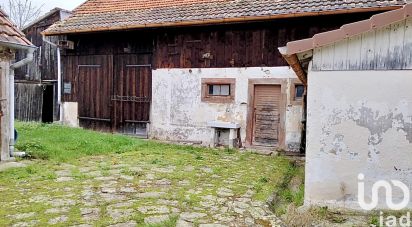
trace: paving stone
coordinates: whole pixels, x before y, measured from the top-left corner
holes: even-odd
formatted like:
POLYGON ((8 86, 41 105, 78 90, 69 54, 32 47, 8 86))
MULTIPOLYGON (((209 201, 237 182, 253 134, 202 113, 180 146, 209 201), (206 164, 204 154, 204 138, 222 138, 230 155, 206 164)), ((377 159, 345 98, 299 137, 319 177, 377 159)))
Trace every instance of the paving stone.
POLYGON ((185 212, 180 215, 180 219, 187 221, 191 221, 192 222, 196 220, 197 219, 202 218, 207 216, 207 214, 203 213, 198 213, 194 212, 190 213, 189 212, 185 212))
POLYGON ((98 220, 99 218, 100 209, 98 208, 82 208, 81 207, 80 212, 82 216, 82 219, 85 221, 91 221, 98 220))
POLYGON ((184 181, 180 181, 179 180, 178 185, 182 186, 186 186, 190 185, 190 181, 186 180, 182 180, 184 181))
POLYGON ((199 227, 230 227, 228 225, 216 224, 200 224, 199 227))
POLYGON ((120 201, 126 200, 128 198, 124 195, 122 195, 107 193, 103 193, 101 194, 100 195, 100 196, 103 200, 107 202, 120 201))
POLYGON ((48 214, 58 214, 70 212, 68 211, 71 210, 67 207, 62 207, 58 208, 51 208, 46 210, 45 213, 48 214))
POLYGON ((110 175, 114 175, 121 174, 122 171, 119 169, 112 169, 108 171, 110 175))
POLYGON ((160 173, 173 173, 175 171, 176 167, 174 166, 168 166, 170 167, 158 168, 154 168, 153 170, 160 173))
POLYGON ((73 171, 69 170, 58 170, 60 171, 55 171, 55 174, 59 177, 68 177, 72 175, 71 172, 73 171))
POLYGON ((234 216, 228 215, 226 214, 228 213, 219 213, 221 214, 217 214, 213 216, 213 218, 221 222, 225 223, 229 223, 233 222, 236 218, 234 216))
POLYGON ((190 165, 191 166, 186 166, 184 169, 185 172, 192 172, 196 169, 194 167, 190 165))
POLYGON ((12 219, 24 219, 33 217, 37 214, 35 212, 31 212, 29 213, 20 213, 12 215, 8 215, 8 217, 10 217, 12 219))
POLYGON ((120 192, 125 193, 132 193, 136 192, 136 189, 135 189, 131 187, 122 187, 121 189, 120 187, 120 192))
POLYGON ((169 180, 167 179, 160 179, 162 180, 158 180, 154 183, 158 186, 169 186, 173 183, 169 180))
POLYGON ((130 181, 134 180, 134 177, 133 176, 121 175, 120 174, 120 178, 126 180, 130 181))
POLYGON ((121 223, 120 223, 108 226, 109 227, 136 227, 137 225, 138 224, 134 221, 129 221, 131 222, 121 223))
POLYGON ((234 196, 233 192, 231 192, 233 191, 227 188, 219 188, 217 192, 217 195, 220 197, 230 197, 234 196))
POLYGON ((144 220, 145 223, 151 225, 155 224, 159 224, 167 221, 171 218, 170 217, 169 215, 162 215, 158 216, 154 216, 146 217, 144 220))
POLYGON ((134 212, 134 210, 132 209, 115 209, 111 210, 108 210, 108 213, 111 218, 116 221, 126 218, 130 217, 134 212))
POLYGON ((165 206, 141 206, 143 207, 139 207, 138 210, 139 211, 144 214, 166 214, 170 212, 169 208, 165 206))
POLYGON ((133 204, 137 201, 135 200, 127 200, 129 201, 125 202, 113 204, 109 206, 108 205, 108 209, 121 208, 125 207, 129 207, 133 206, 133 204))
POLYGON ((102 177, 102 172, 97 170, 96 171, 88 172, 85 173, 85 175, 92 177, 102 177))
POLYGON ((73 200, 69 199, 55 199, 49 202, 51 206, 55 207, 72 206, 76 204, 77 203, 73 200))
POLYGON ((159 204, 173 206, 178 206, 179 202, 179 201, 170 200, 160 199, 156 202, 159 204))
POLYGON ((67 221, 68 219, 68 217, 64 215, 62 216, 60 216, 49 220, 48 223, 52 225, 60 223, 63 223, 67 221))
POLYGON ((149 180, 154 180, 155 179, 155 175, 150 173, 146 175, 146 179, 149 180))
POLYGON ((32 221, 24 222, 19 222, 12 225, 12 227, 30 227, 35 226, 40 222, 37 220, 30 220, 32 221))
POLYGON ((158 198, 166 194, 165 192, 146 192, 142 193, 136 194, 136 197, 139 198, 158 198))
POLYGON ((103 187, 102 189, 101 187, 101 192, 104 193, 106 193, 111 194, 116 193, 116 189, 114 188, 103 187))
POLYGON ((27 164, 20 162, 1 162, 0 165, 0 172, 6 171, 6 170, 14 168, 22 168, 27 166, 27 164))
POLYGON ((104 176, 100 177, 96 177, 95 180, 102 181, 109 181, 116 180, 116 178, 112 176, 104 176))
POLYGON ((71 177, 59 177, 54 181, 59 182, 67 182, 75 180, 71 177))
POLYGON ((208 167, 202 167, 199 169, 206 173, 213 173, 213 169, 212 169, 208 167))
POLYGON ((194 225, 193 223, 180 219, 179 219, 176 224, 176 227, 193 227, 194 225))
POLYGON ((38 195, 31 197, 29 200, 30 203, 43 203, 47 202, 50 198, 49 196, 43 195, 38 195))

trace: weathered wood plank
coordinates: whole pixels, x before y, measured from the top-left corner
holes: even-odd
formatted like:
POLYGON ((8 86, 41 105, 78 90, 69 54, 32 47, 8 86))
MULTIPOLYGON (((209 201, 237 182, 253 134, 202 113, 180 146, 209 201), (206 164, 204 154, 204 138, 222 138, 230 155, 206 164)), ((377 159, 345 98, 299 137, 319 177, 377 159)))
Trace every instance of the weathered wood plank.
POLYGON ((387 69, 388 67, 387 62, 386 60, 389 54, 390 37, 391 27, 389 26, 387 27, 381 28, 376 30, 376 45, 375 49, 376 69, 383 70, 387 69))
POLYGON ((405 24, 405 20, 391 25, 390 35, 390 39, 388 55, 386 59, 387 70, 388 69, 398 69, 398 70, 402 69, 404 64, 403 63, 404 59, 403 58, 404 43, 405 29, 405 24))
POLYGON ((376 40, 376 31, 374 30, 363 34, 362 35, 361 57, 361 69, 364 70, 372 70, 376 68, 375 52, 376 40))
POLYGON ((333 66, 332 65, 333 70, 346 70, 348 61, 347 62, 348 54, 348 39, 345 39, 336 43, 335 43, 334 47, 333 66))
POLYGON ((360 35, 356 35, 358 36, 351 37, 348 39, 347 62, 347 70, 357 70, 361 68, 361 52, 362 40, 362 36, 360 35))
POLYGON ((412 69, 412 18, 408 18, 405 23, 405 30, 404 41, 404 45, 403 49, 404 49, 402 56, 403 56, 404 62, 403 68, 406 69, 412 69))

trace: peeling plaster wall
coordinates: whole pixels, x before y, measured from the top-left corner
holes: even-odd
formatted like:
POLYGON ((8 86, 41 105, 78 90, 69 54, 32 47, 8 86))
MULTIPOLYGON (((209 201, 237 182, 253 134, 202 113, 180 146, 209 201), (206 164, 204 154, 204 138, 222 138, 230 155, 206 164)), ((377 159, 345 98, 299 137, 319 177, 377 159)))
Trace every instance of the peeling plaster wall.
MULTIPOLYGON (((306 179, 305 204, 325 205, 355 209, 360 209, 357 198, 358 188, 358 174, 362 173, 365 175, 366 201, 370 201, 372 184, 380 180, 400 180, 412 188, 412 71, 406 70, 402 71, 339 71, 309 72, 308 99, 308 117, 306 179)), ((396 189, 394 195, 394 201, 399 202, 404 196, 396 189)), ((385 209, 385 193, 380 193, 380 207, 385 209)))
MULTIPOLYGON (((207 126, 207 122, 216 120, 220 121, 241 123, 241 135, 242 143, 245 144, 246 134, 248 98, 248 87, 249 79, 268 78, 281 78, 289 80, 288 87, 290 87, 291 81, 296 78, 295 73, 287 67, 275 67, 261 68, 258 67, 254 68, 186 69, 159 69, 153 71, 153 87, 150 137, 161 140, 202 143, 202 145, 209 146, 212 135, 212 129, 207 126), (236 78, 236 82, 235 101, 230 104, 220 104, 201 102, 201 78, 236 78)), ((289 105, 290 93, 288 90, 288 103, 286 117, 286 143, 288 147, 294 147, 299 146, 301 130, 300 125, 302 114, 302 107, 289 105)))

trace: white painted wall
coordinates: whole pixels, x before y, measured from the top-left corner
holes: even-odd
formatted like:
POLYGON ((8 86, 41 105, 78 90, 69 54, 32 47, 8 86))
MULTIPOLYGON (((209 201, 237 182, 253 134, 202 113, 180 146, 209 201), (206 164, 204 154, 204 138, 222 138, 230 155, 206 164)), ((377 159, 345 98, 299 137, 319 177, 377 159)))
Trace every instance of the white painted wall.
MULTIPOLYGON (((248 101, 248 87, 249 79, 266 78, 286 78, 290 81, 296 77, 295 73, 287 67, 271 67, 263 68, 257 67, 255 68, 235 68, 191 69, 159 69, 153 71, 153 87, 150 137, 156 139, 174 141, 183 141, 200 142, 204 145, 210 145, 212 129, 207 126, 207 122, 216 120, 239 123, 241 126, 241 138, 243 143, 245 142, 246 132, 246 125, 248 101), (236 78, 236 93, 235 102, 230 104, 217 104, 201 102, 201 78, 236 78)), ((300 143, 300 124, 302 113, 302 106, 288 106, 286 117, 287 121, 286 126, 286 132, 287 143, 300 143)), ((288 91, 288 105, 290 99, 288 91)))
POLYGON ((79 127, 78 110, 78 103, 76 102, 64 102, 62 103, 63 107, 63 124, 64 124, 71 127, 79 127))
POLYGON ((9 85, 10 81, 10 74, 9 70, 10 64, 10 59, 0 57, 0 86, 1 84, 0 93, 0 103, 2 114, 0 124, 0 138, 1 142, 0 153, 0 161, 6 161, 10 159, 9 145, 10 143, 10 132, 11 134, 10 125, 10 101, 9 97, 10 93, 9 85))
MULTIPOLYGON (((308 120, 306 170, 306 183, 305 204, 326 205, 343 208, 360 209, 357 202, 358 174, 365 174, 367 202, 370 198, 372 184, 379 180, 399 180, 412 187, 412 71, 405 70, 403 71, 341 71, 309 72, 308 99, 308 120)), ((380 197, 381 206, 385 207, 385 194, 381 192, 380 197)), ((393 194, 401 200, 402 195, 396 190, 393 194)))

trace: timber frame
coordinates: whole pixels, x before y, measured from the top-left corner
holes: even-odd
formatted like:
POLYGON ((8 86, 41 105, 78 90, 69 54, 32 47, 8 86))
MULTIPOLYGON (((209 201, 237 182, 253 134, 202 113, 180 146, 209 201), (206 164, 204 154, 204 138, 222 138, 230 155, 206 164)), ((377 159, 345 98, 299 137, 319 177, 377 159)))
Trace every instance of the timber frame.
POLYGON ((280 109, 280 121, 279 140, 278 144, 274 144, 276 148, 286 150, 286 126, 285 128, 286 120, 286 115, 287 93, 287 87, 288 79, 268 78, 261 79, 249 79, 248 88, 248 108, 247 115, 246 138, 246 147, 253 147, 253 137, 254 105, 254 101, 255 85, 281 85, 281 97, 279 111, 280 109))

